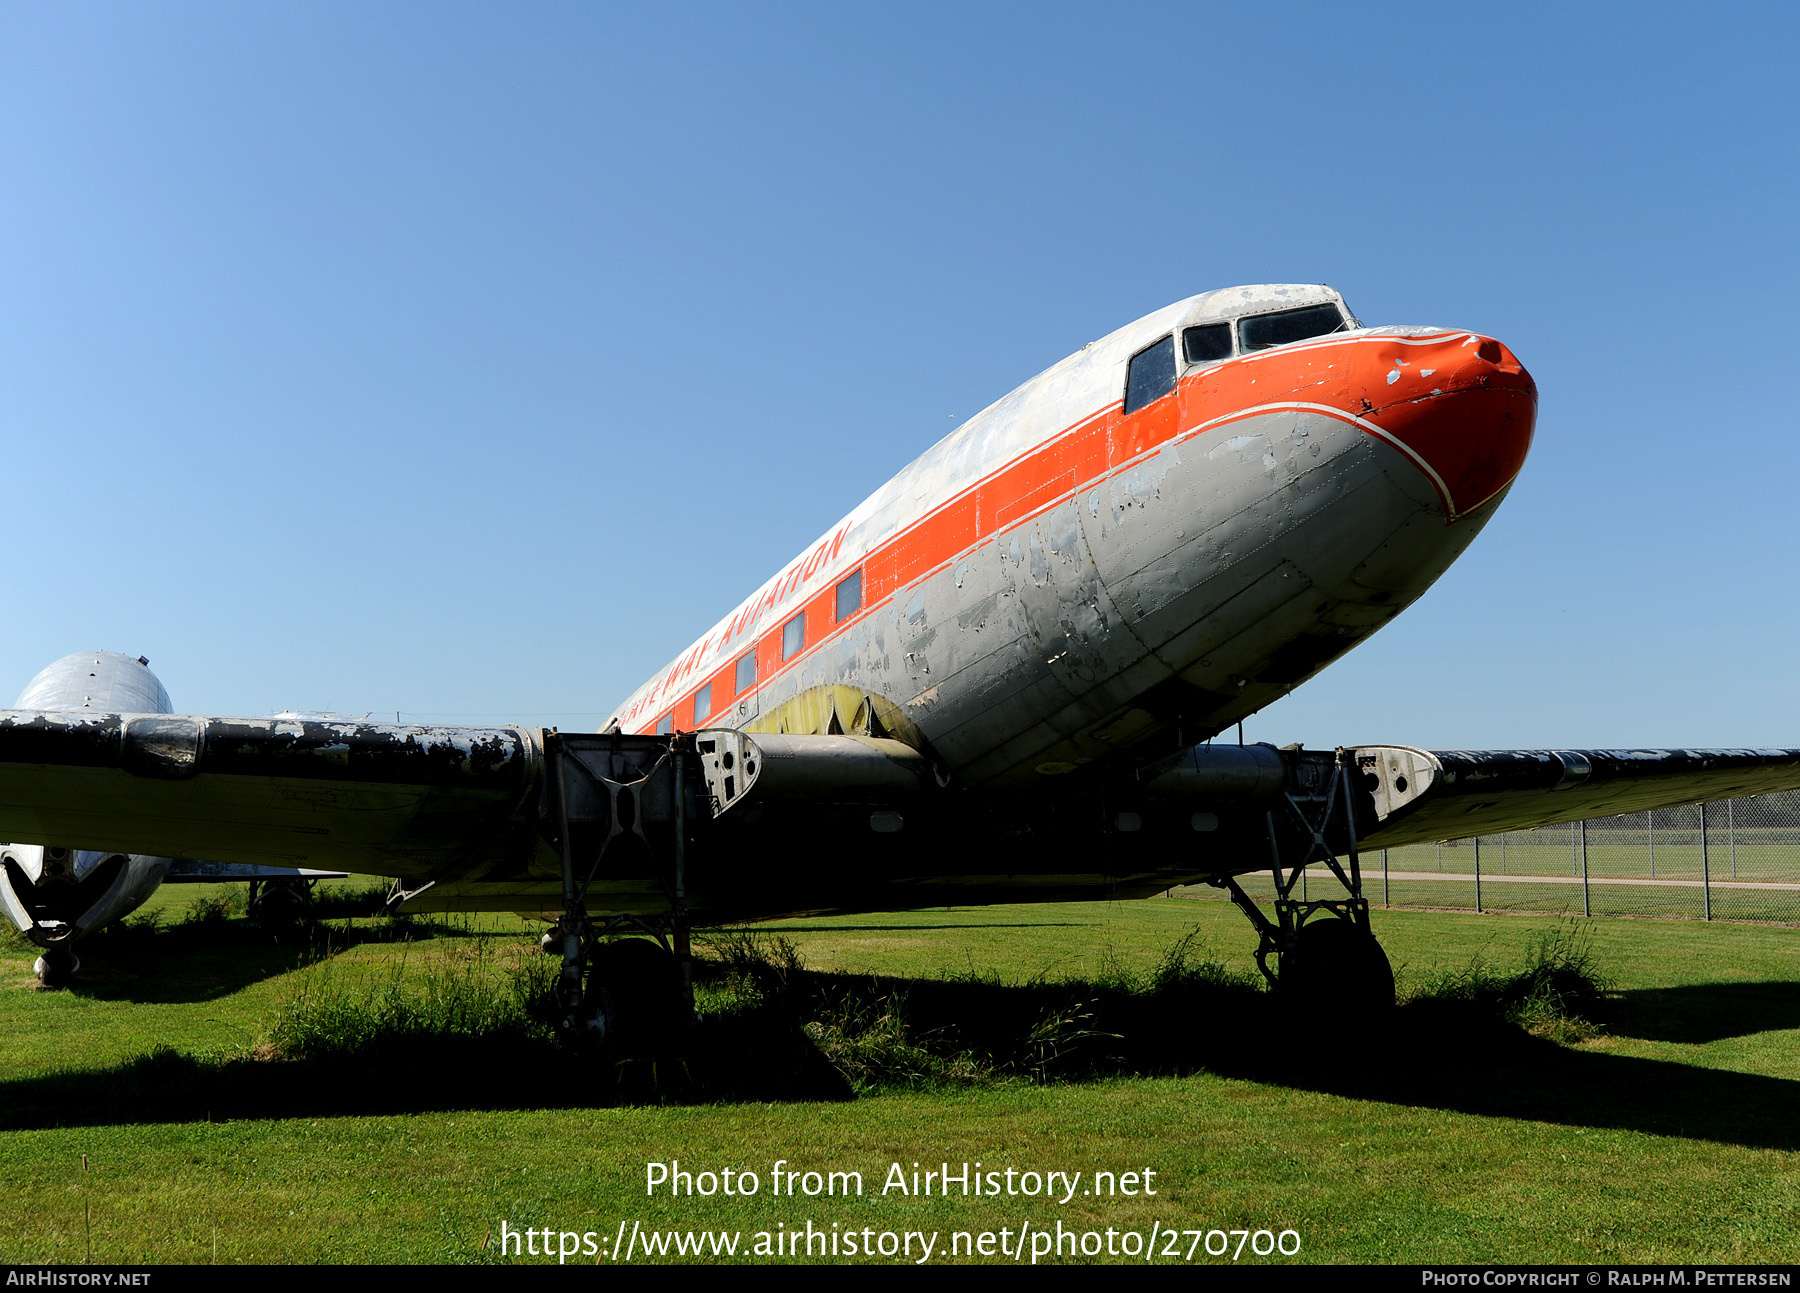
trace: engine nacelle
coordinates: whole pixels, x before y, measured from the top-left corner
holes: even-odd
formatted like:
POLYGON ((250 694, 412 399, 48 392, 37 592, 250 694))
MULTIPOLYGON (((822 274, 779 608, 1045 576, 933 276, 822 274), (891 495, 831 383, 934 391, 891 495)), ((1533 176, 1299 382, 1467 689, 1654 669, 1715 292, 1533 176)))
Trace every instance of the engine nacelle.
POLYGON ((8 843, 0 851, 0 908, 11 922, 34 943, 45 948, 72 941, 132 911, 154 891, 170 868, 170 858, 8 843))

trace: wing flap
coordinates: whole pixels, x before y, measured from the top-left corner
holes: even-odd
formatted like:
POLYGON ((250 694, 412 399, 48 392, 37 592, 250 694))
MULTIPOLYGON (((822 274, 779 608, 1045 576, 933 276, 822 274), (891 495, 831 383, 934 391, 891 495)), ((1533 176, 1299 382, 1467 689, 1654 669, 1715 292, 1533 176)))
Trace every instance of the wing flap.
POLYGON ((1744 749, 1428 751, 1404 747, 1358 747, 1356 764, 1374 800, 1378 826, 1361 833, 1365 847, 1395 847, 1694 803, 1800 788, 1800 749, 1744 749))

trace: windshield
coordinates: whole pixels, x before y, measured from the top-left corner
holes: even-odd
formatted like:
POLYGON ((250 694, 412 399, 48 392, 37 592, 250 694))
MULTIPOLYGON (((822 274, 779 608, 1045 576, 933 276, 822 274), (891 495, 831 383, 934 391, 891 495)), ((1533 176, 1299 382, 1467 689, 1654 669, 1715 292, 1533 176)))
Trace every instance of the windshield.
POLYGON ((1241 349, 1246 352, 1272 347, 1332 333, 1344 327, 1346 321, 1335 303, 1319 305, 1243 318, 1238 323, 1241 349))

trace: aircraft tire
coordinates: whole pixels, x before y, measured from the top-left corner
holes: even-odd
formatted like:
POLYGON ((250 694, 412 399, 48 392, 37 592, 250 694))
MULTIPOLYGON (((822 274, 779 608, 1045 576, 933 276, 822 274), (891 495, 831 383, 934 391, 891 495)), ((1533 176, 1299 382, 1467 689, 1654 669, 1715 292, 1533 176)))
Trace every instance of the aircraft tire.
POLYGON ((678 1050, 688 1020, 676 958, 648 938, 625 938, 604 942, 595 950, 590 965, 590 995, 604 992, 607 1046, 619 1058, 648 1057, 678 1050))
POLYGON ((1360 1011, 1385 1012, 1394 1008, 1395 984, 1392 968, 1377 939, 1345 918, 1313 919, 1301 927, 1295 947, 1282 955, 1279 974, 1279 991, 1296 1002, 1319 1006, 1346 1006, 1360 1011))
POLYGON ((264 929, 283 929, 303 922, 309 916, 312 903, 311 886, 304 880, 271 879, 252 883, 246 914, 264 929))
POLYGON ((52 948, 47 950, 34 961, 34 972, 44 987, 59 988, 67 986, 80 966, 80 961, 74 952, 64 949, 52 948))

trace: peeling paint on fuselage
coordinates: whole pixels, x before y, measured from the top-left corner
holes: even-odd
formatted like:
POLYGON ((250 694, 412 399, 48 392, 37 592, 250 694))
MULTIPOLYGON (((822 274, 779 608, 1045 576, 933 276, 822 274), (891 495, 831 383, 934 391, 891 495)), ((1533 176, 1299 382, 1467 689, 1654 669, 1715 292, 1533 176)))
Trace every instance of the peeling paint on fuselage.
MULTIPOLYGON (((829 559, 791 565, 619 709, 621 727, 641 732, 754 641, 765 641, 811 597, 861 566, 868 601, 847 625, 823 624, 799 659, 763 673, 756 696, 765 717, 812 688, 843 684, 905 710, 940 764, 970 784, 1040 785, 1046 772, 1157 755, 1211 736, 1283 694, 1368 636, 1424 591, 1475 536, 1517 467, 1459 518, 1452 493, 1480 474, 1448 478, 1379 420, 1393 404, 1426 401, 1446 427, 1458 416, 1444 392, 1487 391, 1486 372, 1427 388, 1417 374, 1470 366, 1472 334, 1425 328, 1361 329, 1184 369, 1177 392, 1127 418, 1118 407, 1130 356, 1183 325, 1339 299, 1326 287, 1264 287, 1209 293, 1163 309, 1081 350, 994 404, 930 450, 828 533, 829 559), (944 528, 959 506, 974 518, 956 532, 975 536, 954 551, 929 551, 915 536, 944 528), (1074 455, 1104 435, 1104 466, 1084 471, 1074 455)), ((1507 375, 1527 444, 1536 395, 1514 362, 1507 375)), ((1433 453, 1451 429, 1409 433, 1433 453)))

